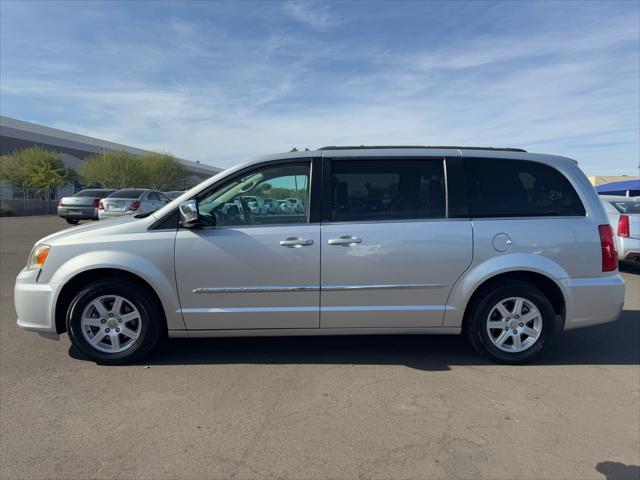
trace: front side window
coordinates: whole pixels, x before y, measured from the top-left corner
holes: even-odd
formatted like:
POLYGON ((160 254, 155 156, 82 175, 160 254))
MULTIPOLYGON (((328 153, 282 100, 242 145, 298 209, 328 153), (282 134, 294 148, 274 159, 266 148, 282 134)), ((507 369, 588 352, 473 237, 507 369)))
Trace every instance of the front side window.
POLYGON ((269 224, 308 223, 309 213, 310 162, 288 163, 258 168, 235 179, 214 190, 198 201, 199 214, 204 224, 214 226, 240 226, 269 224))
POLYGON ((471 217, 509 217, 532 216, 580 216, 585 215, 584 207, 572 185, 560 172, 549 166, 537 162, 508 159, 479 159, 465 159, 464 164, 467 180, 469 210, 471 217))
POLYGON ((445 218, 445 194, 443 160, 405 159, 374 159, 370 160, 333 160, 331 178, 331 221, 352 221, 445 218))

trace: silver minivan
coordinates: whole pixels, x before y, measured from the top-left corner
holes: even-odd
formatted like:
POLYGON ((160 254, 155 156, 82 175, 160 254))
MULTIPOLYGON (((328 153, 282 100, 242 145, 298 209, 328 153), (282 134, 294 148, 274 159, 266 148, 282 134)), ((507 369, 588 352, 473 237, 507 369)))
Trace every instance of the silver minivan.
POLYGON ((539 355, 559 332, 616 320, 623 306, 624 283, 618 271, 612 228, 598 196, 574 160, 513 149, 445 147, 328 147, 318 150, 269 156, 225 171, 196 186, 156 212, 68 229, 38 240, 15 284, 15 302, 19 326, 52 337, 67 331, 74 346, 86 356, 104 364, 124 363, 142 357, 163 337, 218 337, 243 336, 387 334, 464 334, 476 349, 499 363, 524 363, 539 355), (302 211, 254 216, 245 198, 252 196, 301 199, 302 211))

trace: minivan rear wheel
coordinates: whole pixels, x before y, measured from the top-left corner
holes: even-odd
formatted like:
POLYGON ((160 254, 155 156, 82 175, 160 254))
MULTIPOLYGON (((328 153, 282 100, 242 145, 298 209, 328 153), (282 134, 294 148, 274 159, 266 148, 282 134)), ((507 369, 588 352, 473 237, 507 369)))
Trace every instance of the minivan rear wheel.
POLYGON ((150 351, 158 341, 162 332, 161 316, 157 306, 144 289, 132 282, 118 279, 98 281, 88 285, 79 292, 70 304, 67 313, 67 329, 72 344, 85 356, 99 363, 106 364, 120 364, 135 361, 150 351))
POLYGON ((515 364, 527 363, 539 355, 548 345, 560 326, 551 303, 543 293, 533 285, 519 281, 506 281, 491 286, 475 295, 465 320, 465 333, 470 342, 479 352, 500 363, 515 364))

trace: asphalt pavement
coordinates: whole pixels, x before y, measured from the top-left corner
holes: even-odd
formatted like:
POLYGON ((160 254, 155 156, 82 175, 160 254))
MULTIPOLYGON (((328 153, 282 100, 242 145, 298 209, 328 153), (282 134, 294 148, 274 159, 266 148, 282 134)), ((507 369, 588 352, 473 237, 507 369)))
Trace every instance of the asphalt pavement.
POLYGON ((0 218, 0 478, 56 478, 240 479, 251 478, 306 479, 640 479, 640 268, 623 267, 627 290, 625 309, 618 322, 564 333, 537 363, 525 366, 503 366, 490 363, 476 354, 461 336, 398 336, 169 340, 142 364, 107 368, 82 359, 71 347, 65 334, 58 343, 17 328, 12 296, 13 282, 36 239, 68 226, 58 217, 0 218))

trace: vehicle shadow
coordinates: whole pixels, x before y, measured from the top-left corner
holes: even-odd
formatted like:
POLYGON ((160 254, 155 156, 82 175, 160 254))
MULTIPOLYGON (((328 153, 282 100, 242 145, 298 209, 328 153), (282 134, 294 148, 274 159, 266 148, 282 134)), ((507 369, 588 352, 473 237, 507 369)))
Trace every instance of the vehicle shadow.
MULTIPOLYGON (((474 351, 462 336, 436 335, 372 335, 368 336, 268 337, 192 339, 172 339, 165 342, 140 363, 146 365, 235 364, 307 364, 404 365, 411 368, 428 371, 447 371, 451 366, 466 365, 489 365, 493 363, 474 351)), ((640 311, 625 310, 617 322, 562 333, 539 360, 534 361, 534 365, 640 365, 640 311)), ((70 349, 70 355, 76 358, 83 358, 74 349, 70 349)))
POLYGON ((626 465, 619 462, 605 461, 597 464, 595 468, 597 471, 605 475, 606 480, 635 480, 640 479, 640 466, 634 465, 626 465))
POLYGON ((619 270, 622 272, 636 274, 640 274, 640 262, 624 261, 620 261, 619 264, 619 270))

